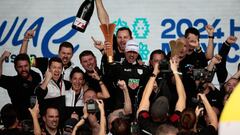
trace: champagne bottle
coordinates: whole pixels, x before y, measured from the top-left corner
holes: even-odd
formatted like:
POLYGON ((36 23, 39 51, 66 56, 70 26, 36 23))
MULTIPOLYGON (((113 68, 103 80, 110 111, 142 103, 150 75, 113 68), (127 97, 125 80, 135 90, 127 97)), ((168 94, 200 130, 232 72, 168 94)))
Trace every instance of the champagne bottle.
POLYGON ((93 13, 94 9, 94 0, 85 0, 80 7, 76 16, 76 18, 72 25, 72 28, 77 30, 81 32, 85 32, 87 26, 93 13))

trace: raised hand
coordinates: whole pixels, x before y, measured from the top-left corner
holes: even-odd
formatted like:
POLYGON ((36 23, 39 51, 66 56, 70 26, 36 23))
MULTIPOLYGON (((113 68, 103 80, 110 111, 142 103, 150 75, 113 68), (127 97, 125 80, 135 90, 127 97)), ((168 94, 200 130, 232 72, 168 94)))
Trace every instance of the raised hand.
POLYGON ((28 40, 32 38, 33 38, 35 31, 36 30, 28 30, 25 35, 24 38, 24 40, 28 40))
POLYGON ((112 46, 111 42, 107 41, 104 42, 105 50, 113 48, 112 47, 112 46))
POLYGON ((2 61, 9 57, 11 54, 12 53, 8 51, 4 51, 4 52, 1 57, 1 59, 2 61))
POLYGON ((102 41, 95 40, 93 36, 90 38, 93 40, 95 48, 96 48, 101 51, 102 50, 104 49, 104 45, 102 41))
POLYGON ((174 72, 178 72, 179 61, 180 61, 178 57, 174 57, 170 59, 170 66, 172 71, 174 72))
POLYGON ((214 28, 209 24, 205 26, 205 30, 207 31, 208 35, 209 36, 213 36, 214 32, 214 28))
POLYGON ((101 112, 105 111, 104 110, 104 104, 102 100, 96 100, 97 103, 100 111, 101 112))
POLYGON ((202 114, 204 110, 204 108, 202 107, 197 106, 195 110, 195 113, 198 118, 200 115, 202 115, 202 114))
POLYGON ((211 62, 215 65, 220 63, 222 58, 219 54, 217 54, 212 58, 211 62))
POLYGON ((93 69, 94 72, 93 73, 89 73, 90 76, 94 79, 99 81, 101 79, 99 75, 96 71, 97 70, 93 69))
POLYGON ((50 80, 52 79, 52 74, 49 70, 49 68, 45 73, 45 79, 50 80))
POLYGON ((40 111, 38 101, 36 98, 36 102, 33 108, 28 108, 28 109, 30 112, 33 118, 38 118, 38 115, 40 111))
POLYGON ((201 93, 198 93, 198 97, 203 101, 208 101, 208 100, 205 94, 201 93))
POLYGON ((90 115, 89 114, 87 111, 87 103, 84 103, 83 112, 84 117, 86 118, 90 115))
POLYGON ((229 44, 233 44, 236 43, 237 39, 237 37, 233 36, 229 36, 227 39, 227 41, 229 44))
POLYGON ((127 90, 127 86, 124 80, 119 80, 118 83, 119 88, 123 90, 127 90))
POLYGON ((159 63, 158 61, 155 65, 154 63, 154 67, 153 74, 157 75, 161 72, 159 67, 159 63))

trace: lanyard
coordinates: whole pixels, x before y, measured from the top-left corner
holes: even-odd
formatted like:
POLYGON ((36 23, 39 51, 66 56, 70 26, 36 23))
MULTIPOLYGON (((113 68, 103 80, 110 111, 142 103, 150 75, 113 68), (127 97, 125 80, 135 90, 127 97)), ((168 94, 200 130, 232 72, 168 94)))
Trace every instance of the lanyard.
POLYGON ((60 96, 62 96, 62 79, 60 82, 60 96))

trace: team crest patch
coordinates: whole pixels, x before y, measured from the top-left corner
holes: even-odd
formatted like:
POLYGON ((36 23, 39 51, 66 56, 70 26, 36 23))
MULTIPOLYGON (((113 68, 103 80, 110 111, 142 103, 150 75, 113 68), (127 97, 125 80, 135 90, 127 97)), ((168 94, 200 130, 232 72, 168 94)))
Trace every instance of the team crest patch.
POLYGON ((143 73, 143 69, 137 69, 138 74, 142 75, 143 73))
POLYGON ((139 88, 139 85, 140 79, 129 79, 128 82, 128 86, 133 90, 135 90, 138 86, 139 88))

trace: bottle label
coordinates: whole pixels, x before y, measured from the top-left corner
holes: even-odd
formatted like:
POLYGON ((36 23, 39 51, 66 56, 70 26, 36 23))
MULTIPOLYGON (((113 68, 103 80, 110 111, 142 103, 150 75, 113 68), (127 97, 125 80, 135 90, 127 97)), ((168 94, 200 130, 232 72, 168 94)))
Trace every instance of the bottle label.
POLYGON ((75 26, 80 28, 83 29, 86 27, 87 23, 88 22, 82 19, 83 18, 76 17, 76 20, 75 18, 74 24, 75 26))

